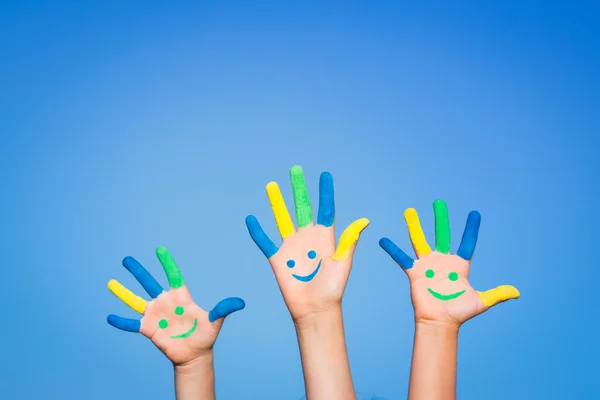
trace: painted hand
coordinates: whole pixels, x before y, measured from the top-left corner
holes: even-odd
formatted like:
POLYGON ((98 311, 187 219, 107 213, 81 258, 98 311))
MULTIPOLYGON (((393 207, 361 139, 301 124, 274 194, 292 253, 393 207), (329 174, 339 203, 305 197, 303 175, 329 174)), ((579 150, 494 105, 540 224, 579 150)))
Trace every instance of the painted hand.
POLYGON ((221 301, 208 313, 195 304, 179 270, 174 260, 165 247, 159 247, 155 252, 166 273, 170 287, 169 291, 164 291, 162 287, 142 265, 132 257, 126 257, 123 261, 123 266, 136 278, 152 299, 148 302, 134 294, 114 279, 108 282, 108 288, 111 292, 131 308, 144 315, 141 320, 123 318, 115 315, 109 315, 107 319, 109 324, 121 330, 140 333, 147 337, 175 364, 179 365, 193 360, 209 352, 212 348, 226 316, 245 307, 244 301, 239 298, 228 298, 221 301))
POLYGON ((332 306, 340 303, 350 271, 354 251, 361 232, 370 222, 364 218, 357 220, 348 226, 342 234, 336 249, 334 226, 334 217, 335 211, 333 182, 331 174, 327 172, 322 173, 320 179, 319 208, 316 225, 313 224, 312 210, 302 168, 294 165, 290 171, 297 221, 299 229, 296 231, 277 183, 271 182, 265 187, 283 243, 280 249, 268 238, 255 217, 251 215, 245 219, 251 237, 270 262, 287 306, 294 320, 316 312, 325 311, 332 306))
POLYGON ((395 245, 391 240, 384 238, 379 241, 380 245, 405 271, 410 281, 411 295, 417 321, 428 320, 453 323, 458 326, 467 320, 485 311, 498 303, 520 297, 519 291, 513 286, 502 286, 483 292, 478 292, 471 287, 468 278, 471 261, 476 245, 481 218, 477 211, 473 211, 469 214, 462 240, 456 255, 450 255, 450 232, 447 206, 443 200, 436 200, 434 204, 436 243, 436 250, 432 252, 426 240, 419 221, 417 213, 414 209, 407 209, 404 213, 413 247, 418 259, 415 261, 395 245))

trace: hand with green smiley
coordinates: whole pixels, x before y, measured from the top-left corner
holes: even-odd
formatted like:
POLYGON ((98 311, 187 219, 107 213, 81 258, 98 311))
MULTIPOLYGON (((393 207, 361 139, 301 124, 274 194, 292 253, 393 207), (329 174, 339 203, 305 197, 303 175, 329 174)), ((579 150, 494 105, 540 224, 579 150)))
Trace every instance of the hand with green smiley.
POLYGON ((358 219, 348 226, 342 234, 336 250, 334 230, 335 207, 332 175, 326 171, 321 174, 319 185, 319 209, 316 226, 313 221, 312 209, 302 168, 294 165, 290 171, 298 230, 296 231, 277 183, 272 181, 265 187, 277 225, 284 244, 279 248, 269 239, 255 217, 251 215, 246 218, 246 225, 253 240, 269 261, 274 272, 285 301, 294 320, 298 320, 313 313, 326 310, 332 305, 337 305, 341 300, 352 265, 352 256, 361 232, 370 222, 365 218, 358 219))
POLYGON ((436 241, 435 251, 431 251, 423 233, 416 210, 410 208, 405 211, 405 217, 413 247, 418 258, 416 261, 407 255, 390 240, 386 238, 380 239, 380 246, 404 269, 410 281, 412 299, 415 311, 416 321, 427 320, 452 323, 457 326, 497 304, 521 296, 514 286, 505 285, 483 292, 479 292, 473 289, 468 280, 471 261, 477 240, 481 217, 477 211, 473 211, 469 214, 462 240, 456 255, 450 255, 450 232, 448 210, 445 202, 437 199, 434 203, 436 241))
POLYGON ((305 381, 306 396, 308 400, 349 400, 357 398, 354 391, 347 354, 342 318, 341 301, 351 269, 353 256, 360 234, 370 222, 364 218, 356 220, 343 231, 336 248, 334 229, 335 206, 332 175, 327 172, 321 174, 319 185, 319 210, 315 226, 302 168, 294 165, 290 171, 298 231, 294 226, 278 186, 275 182, 271 182, 265 187, 283 243, 279 248, 269 239, 254 216, 247 216, 246 224, 251 237, 269 261, 286 304, 295 324, 305 381))
POLYGON ((221 301, 209 312, 202 309, 194 301, 173 258, 166 248, 160 246, 155 252, 167 276, 170 290, 166 291, 138 261, 131 257, 126 257, 123 261, 123 265, 136 279, 153 300, 147 301, 131 292, 116 280, 109 281, 108 288, 112 293, 131 308, 144 316, 141 320, 125 318, 110 314, 107 319, 109 324, 123 331, 138 332, 150 339, 154 344, 175 365, 177 399, 214 398, 214 378, 212 349, 226 316, 245 307, 244 301, 239 298, 228 298, 221 301))

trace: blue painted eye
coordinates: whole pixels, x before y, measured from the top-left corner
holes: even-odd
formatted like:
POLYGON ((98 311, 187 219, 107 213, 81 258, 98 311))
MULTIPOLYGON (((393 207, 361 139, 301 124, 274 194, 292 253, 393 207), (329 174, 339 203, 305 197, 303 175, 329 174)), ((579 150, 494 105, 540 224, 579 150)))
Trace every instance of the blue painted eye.
POLYGON ((288 260, 287 262, 287 266, 290 268, 294 268, 295 264, 295 261, 293 260, 288 260))
POLYGON ((316 256, 316 252, 314 250, 310 250, 308 253, 308 257, 311 259, 314 259, 316 256))

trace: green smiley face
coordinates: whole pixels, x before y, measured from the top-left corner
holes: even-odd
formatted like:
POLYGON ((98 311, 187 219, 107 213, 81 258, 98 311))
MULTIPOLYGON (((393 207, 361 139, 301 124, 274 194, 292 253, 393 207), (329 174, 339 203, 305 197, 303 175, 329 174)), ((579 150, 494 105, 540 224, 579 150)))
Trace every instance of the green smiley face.
MULTIPOLYGON (((435 291, 428 287, 427 289, 431 295, 440 300, 446 301, 451 300, 457 298, 463 294, 467 290, 463 290, 452 294, 444 295, 439 293, 435 291)), ((458 280, 459 275, 455 272, 450 272, 447 277, 452 281, 458 280)), ((434 277, 435 273, 433 270, 429 269, 425 272, 425 276, 430 279, 434 277)))
MULTIPOLYGON (((188 331, 182 334, 171 336, 169 337, 176 339, 189 337, 196 330, 197 326, 197 319, 194 319, 194 322, 192 328, 188 331)), ((164 329, 168 327, 169 323, 166 319, 161 319, 158 324, 160 329, 164 329)), ((178 315, 183 315, 184 311, 184 308, 180 306, 177 306, 175 310, 175 314, 178 315)))

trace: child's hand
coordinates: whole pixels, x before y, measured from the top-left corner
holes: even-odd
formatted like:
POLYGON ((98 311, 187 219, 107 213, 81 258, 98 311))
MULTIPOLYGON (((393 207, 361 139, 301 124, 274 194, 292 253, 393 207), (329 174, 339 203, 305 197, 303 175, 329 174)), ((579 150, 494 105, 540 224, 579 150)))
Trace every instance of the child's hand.
POLYGON ((336 250, 334 227, 334 216, 335 212, 333 182, 331 174, 324 172, 320 178, 319 210, 316 225, 314 225, 311 206, 302 169, 296 165, 290 170, 297 222, 300 229, 296 231, 277 183, 271 182, 265 187, 283 243, 280 249, 268 238, 255 217, 251 215, 245 219, 251 237, 270 262, 280 288, 292 317, 296 321, 310 314, 328 310, 331 306, 340 304, 352 264, 352 257, 360 234, 370 221, 364 218, 357 220, 348 226, 341 236, 336 250))
POLYGON ((519 292, 514 286, 500 286, 482 293, 473 289, 468 280, 469 269, 477 240, 481 217, 477 211, 473 211, 469 214, 461 243, 456 255, 450 255, 450 232, 447 205, 443 200, 435 200, 434 205, 436 241, 435 251, 431 251, 421 228, 417 213, 414 209, 406 209, 405 216, 412 244, 419 260, 414 260, 397 247, 393 242, 386 238, 380 239, 380 246, 404 269, 410 280, 412 300, 415 312, 416 321, 434 321, 451 323, 457 326, 497 304, 520 296, 519 292))
POLYGON ((208 313, 195 304, 184 282, 181 274, 174 260, 165 247, 159 247, 156 252, 168 278, 170 290, 164 291, 160 285, 144 267, 131 257, 126 257, 123 261, 123 266, 128 269, 152 298, 149 302, 134 294, 115 280, 108 281, 108 289, 131 308, 145 316, 140 320, 123 318, 115 315, 109 315, 107 319, 109 324, 122 330, 141 333, 148 338, 176 365, 187 363, 211 351, 226 316, 245 307, 244 301, 239 298, 228 298, 220 302, 208 313))

